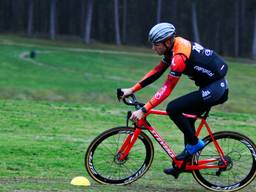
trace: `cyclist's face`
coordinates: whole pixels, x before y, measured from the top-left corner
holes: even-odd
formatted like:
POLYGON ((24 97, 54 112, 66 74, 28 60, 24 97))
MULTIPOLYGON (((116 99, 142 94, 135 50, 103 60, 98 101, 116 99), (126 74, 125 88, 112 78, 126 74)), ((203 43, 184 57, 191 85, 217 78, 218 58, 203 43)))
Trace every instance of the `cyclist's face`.
POLYGON ((164 55, 164 54, 167 50, 167 49, 166 45, 165 47, 163 43, 154 43, 156 44, 152 44, 152 50, 155 52, 159 55, 164 55))

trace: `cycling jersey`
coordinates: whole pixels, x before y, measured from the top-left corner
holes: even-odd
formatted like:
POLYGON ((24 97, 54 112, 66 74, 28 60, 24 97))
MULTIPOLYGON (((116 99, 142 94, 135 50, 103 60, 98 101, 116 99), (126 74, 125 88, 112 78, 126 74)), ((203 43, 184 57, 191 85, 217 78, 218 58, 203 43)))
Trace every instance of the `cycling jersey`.
POLYGON ((176 76, 180 76, 181 74, 185 74, 191 79, 195 81, 195 84, 201 87, 209 84, 224 77, 227 72, 227 65, 220 56, 219 56, 212 50, 205 48, 199 44, 194 42, 190 42, 180 37, 176 37, 174 43, 173 52, 169 55, 165 56, 164 60, 168 62, 168 58, 171 54, 173 58, 174 57, 179 54, 185 55, 187 59, 186 59, 185 63, 179 62, 174 65, 184 65, 184 71, 176 70, 177 66, 171 68, 171 74, 176 76))
POLYGON ((162 102, 167 96, 169 96, 173 89, 176 85, 178 81, 180 76, 183 74, 187 75, 190 79, 194 80, 196 85, 200 87, 203 87, 223 78, 226 74, 228 69, 227 65, 220 56, 217 55, 213 50, 207 49, 197 43, 189 41, 185 39, 180 37, 176 37, 172 47, 168 53, 164 57, 157 66, 143 77, 143 79, 132 88, 134 92, 148 85, 160 77, 169 66, 170 68, 170 72, 168 75, 167 79, 162 87, 154 96, 144 107, 148 110, 156 106, 162 102))

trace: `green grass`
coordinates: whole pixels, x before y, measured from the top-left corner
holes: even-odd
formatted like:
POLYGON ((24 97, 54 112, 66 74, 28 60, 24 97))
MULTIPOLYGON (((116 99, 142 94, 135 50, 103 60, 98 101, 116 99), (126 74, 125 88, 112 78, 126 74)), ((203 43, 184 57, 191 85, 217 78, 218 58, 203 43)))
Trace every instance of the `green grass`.
MULTIPOLYGON (((92 47, 96 51, 89 51, 87 46, 62 42, 54 42, 6 36, 0 36, 0 99, 0 191, 115 191, 206 191, 198 185, 190 174, 182 174, 178 181, 163 174, 162 169, 170 165, 170 161, 155 141, 155 157, 151 168, 143 177, 133 184, 126 186, 106 186, 98 184, 89 177, 84 169, 83 160, 85 151, 92 139, 105 130, 109 128, 125 124, 125 118, 127 107, 116 101, 115 94, 115 88, 132 86, 138 80, 159 61, 159 57, 147 54, 147 50, 135 48, 136 52, 124 53, 133 49, 132 48, 120 47, 121 53, 117 55, 115 46, 97 45, 92 47), (79 175, 85 175, 92 182, 92 186, 88 188, 70 186, 69 182, 72 178, 79 175), (37 52, 37 56, 34 60, 24 57, 24 53, 28 52, 34 48, 37 52), (97 47, 108 52, 100 52, 96 50, 97 47)), ((256 65, 229 62, 229 69, 230 98, 227 103, 214 109, 208 121, 215 131, 228 130, 237 131, 247 135, 255 142, 256 138, 255 128, 256 120, 256 105, 254 100, 256 95, 255 84, 256 65)), ((180 132, 170 121, 167 117, 150 117, 149 119, 178 153, 182 148, 183 138, 180 132)), ((183 77, 172 95, 159 108, 164 110, 164 105, 170 100, 195 88, 192 82, 183 77)), ((144 101, 150 98, 163 82, 165 76, 152 85, 138 93, 138 98, 144 101)), ((243 191, 254 191, 256 185, 255 181, 243 191)))

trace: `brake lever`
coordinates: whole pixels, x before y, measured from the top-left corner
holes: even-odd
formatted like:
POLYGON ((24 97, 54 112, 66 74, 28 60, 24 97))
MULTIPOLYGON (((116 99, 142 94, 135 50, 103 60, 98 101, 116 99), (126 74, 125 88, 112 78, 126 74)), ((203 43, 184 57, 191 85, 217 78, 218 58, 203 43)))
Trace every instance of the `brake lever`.
POLYGON ((132 112, 130 111, 127 112, 126 126, 127 127, 128 127, 130 116, 131 118, 132 112))
POLYGON ((124 93, 123 92, 120 87, 119 89, 118 87, 117 92, 117 99, 120 101, 124 93))

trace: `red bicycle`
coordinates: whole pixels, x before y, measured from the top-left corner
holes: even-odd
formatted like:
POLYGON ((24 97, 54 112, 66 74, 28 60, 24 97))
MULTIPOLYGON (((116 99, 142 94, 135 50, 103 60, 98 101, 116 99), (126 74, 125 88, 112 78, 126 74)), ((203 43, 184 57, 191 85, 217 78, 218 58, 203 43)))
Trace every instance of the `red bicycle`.
MULTIPOLYGON (((180 161, 176 160, 176 154, 162 138, 153 126, 150 125, 146 118, 150 114, 163 115, 167 115, 166 111, 152 109, 148 111, 144 118, 140 120, 132 127, 128 127, 128 123, 130 112, 128 112, 127 122, 127 126, 113 128, 105 131, 95 138, 89 146, 85 155, 85 166, 90 176, 99 183, 106 184, 110 184, 123 185, 131 183, 143 176, 149 169, 153 160, 154 154, 154 148, 150 137, 146 135, 145 131, 150 132, 154 139, 157 141, 173 162, 173 166, 176 166, 178 171, 173 175, 176 179, 182 171, 191 172, 197 182, 204 187, 210 190, 217 191, 236 191, 246 186, 253 181, 256 175, 256 145, 246 136, 236 132, 225 131, 213 133, 206 121, 210 110, 206 111, 203 116, 198 117, 194 115, 184 114, 187 118, 201 119, 195 135, 199 136, 203 126, 208 131, 209 135, 203 139, 205 146, 201 151, 196 153, 193 157, 188 160, 180 161)), ((144 104, 137 101, 135 95, 130 95, 132 96, 123 100, 125 104, 135 106, 136 109, 141 108, 144 104)))

